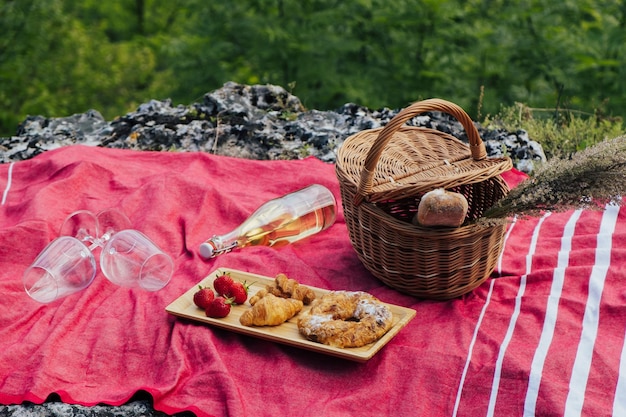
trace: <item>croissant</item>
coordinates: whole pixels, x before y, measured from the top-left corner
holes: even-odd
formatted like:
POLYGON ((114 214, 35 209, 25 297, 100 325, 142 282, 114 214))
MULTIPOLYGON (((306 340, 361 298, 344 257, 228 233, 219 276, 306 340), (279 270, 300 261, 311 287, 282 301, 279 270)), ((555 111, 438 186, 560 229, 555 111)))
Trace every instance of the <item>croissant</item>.
POLYGON ((240 317, 240 323, 245 326, 274 326, 279 325, 293 317, 302 310, 303 306, 302 301, 289 298, 285 298, 277 297, 272 294, 267 294, 256 302, 253 307, 245 311, 240 317))
POLYGON ((266 296, 268 293, 268 289, 266 288, 262 288, 264 289, 259 290, 256 294, 249 299, 249 303, 253 306, 262 298, 266 296))
POLYGON ((310 304, 315 298, 315 293, 309 288, 299 284, 296 280, 289 278, 284 274, 281 273, 276 276, 274 286, 269 287, 268 291, 276 296, 296 299, 301 301, 306 305, 310 304))

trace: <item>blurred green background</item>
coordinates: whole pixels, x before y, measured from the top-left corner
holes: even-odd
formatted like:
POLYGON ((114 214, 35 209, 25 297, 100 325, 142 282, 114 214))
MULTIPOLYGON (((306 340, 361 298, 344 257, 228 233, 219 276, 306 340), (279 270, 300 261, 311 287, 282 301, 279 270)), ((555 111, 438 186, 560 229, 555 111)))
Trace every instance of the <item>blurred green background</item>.
POLYGON ((563 109, 598 118, 620 118, 626 114, 626 2, 619 0, 293 0, 167 0, 0 0, 0 136, 11 136, 20 122, 28 115, 60 117, 96 108, 108 120, 134 110, 138 104, 154 99, 171 98, 175 104, 190 104, 229 81, 247 84, 268 83, 283 86, 301 99, 308 109, 332 110, 350 101, 371 108, 400 108, 421 98, 440 97, 459 103, 477 120, 520 102, 537 111, 563 109))

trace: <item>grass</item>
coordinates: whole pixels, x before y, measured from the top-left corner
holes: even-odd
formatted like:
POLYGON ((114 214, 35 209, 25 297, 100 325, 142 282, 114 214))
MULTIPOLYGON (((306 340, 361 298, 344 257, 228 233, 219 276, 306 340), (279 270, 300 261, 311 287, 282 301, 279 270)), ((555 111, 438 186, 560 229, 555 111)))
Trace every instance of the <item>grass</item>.
POLYGON ((509 131, 523 129, 527 131, 531 139, 541 144, 548 160, 555 157, 566 158, 576 152, 599 143, 607 139, 612 139, 625 134, 626 129, 621 118, 614 118, 603 116, 599 111, 592 114, 560 109, 535 109, 521 103, 517 103, 513 106, 505 107, 495 116, 488 116, 481 122, 484 127, 499 127, 509 131))

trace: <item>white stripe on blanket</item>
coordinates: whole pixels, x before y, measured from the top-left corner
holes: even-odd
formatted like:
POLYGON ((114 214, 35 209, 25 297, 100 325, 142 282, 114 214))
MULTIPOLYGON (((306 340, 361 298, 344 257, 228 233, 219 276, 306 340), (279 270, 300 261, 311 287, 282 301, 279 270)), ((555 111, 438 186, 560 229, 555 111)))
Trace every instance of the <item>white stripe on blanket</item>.
POLYGON ((9 165, 7 176, 7 183, 4 191, 2 200, 1 205, 5 205, 7 197, 11 186, 12 180, 12 172, 14 164, 14 162, 9 165))

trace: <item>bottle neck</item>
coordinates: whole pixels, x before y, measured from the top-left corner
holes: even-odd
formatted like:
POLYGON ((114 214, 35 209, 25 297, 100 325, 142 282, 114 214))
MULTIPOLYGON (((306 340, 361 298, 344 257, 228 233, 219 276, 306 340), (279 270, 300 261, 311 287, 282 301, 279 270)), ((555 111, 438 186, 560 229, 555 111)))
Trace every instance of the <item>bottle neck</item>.
POLYGON ((215 235, 209 239, 206 243, 210 245, 214 249, 210 257, 215 257, 225 253, 227 253, 239 247, 239 232, 238 228, 230 232, 222 235, 215 235))

